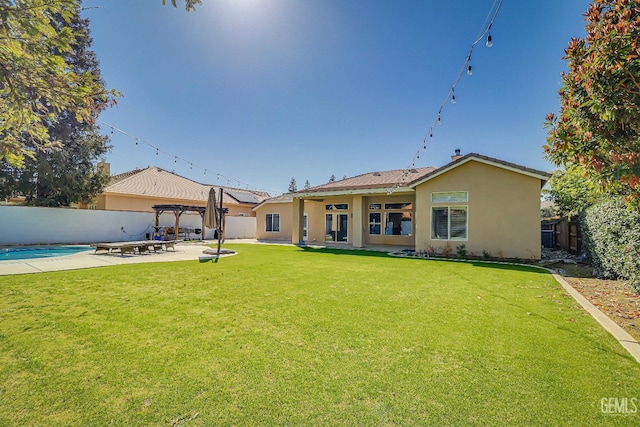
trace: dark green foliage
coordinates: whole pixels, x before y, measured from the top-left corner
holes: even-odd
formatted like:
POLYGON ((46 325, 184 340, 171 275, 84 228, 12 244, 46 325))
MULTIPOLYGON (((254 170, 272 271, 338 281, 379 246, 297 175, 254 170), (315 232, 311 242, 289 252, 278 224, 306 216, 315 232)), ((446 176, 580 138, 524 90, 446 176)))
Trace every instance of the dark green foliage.
POLYGON ((558 116, 552 113, 547 116, 548 143, 544 148, 548 159, 558 165, 580 164, 590 176, 599 181, 606 189, 627 195, 626 201, 634 200, 637 208, 640 198, 640 78, 640 33, 638 23, 640 19, 640 8, 637 1, 619 0, 602 0, 592 2, 585 15, 587 37, 571 39, 563 57, 568 61, 568 72, 562 74, 562 87, 559 92, 561 100, 561 110, 558 116))
POLYGON ((588 176, 584 168, 578 164, 569 166, 555 171, 549 182, 550 190, 546 191, 547 195, 553 200, 557 209, 557 213, 561 216, 571 217, 580 213, 603 197, 603 192, 599 185, 593 178, 588 176))
POLYGON ((289 192, 293 192, 297 191, 297 185, 296 181, 294 177, 292 177, 290 182, 289 185, 288 190, 289 192))
MULTIPOLYGON (((52 146, 56 142, 57 148, 40 148, 32 147, 32 154, 26 157, 21 167, 16 167, 7 159, 0 160, 0 198, 18 197, 25 197, 25 204, 50 207, 67 206, 73 203, 88 202, 101 193, 108 177, 101 174, 94 163, 109 150, 108 138, 100 135, 100 130, 94 120, 81 120, 73 111, 52 108, 50 112, 55 119, 46 122, 45 126, 52 146)), ((90 36, 88 20, 81 18, 78 9, 73 16, 64 20, 60 14, 53 14, 57 21, 50 25, 70 29, 74 37, 70 44, 71 50, 57 53, 76 75, 89 73, 94 76, 96 84, 104 90, 105 84, 100 77, 99 62, 91 48, 92 40, 90 36)))
POLYGON ((618 197, 605 200, 587 209, 582 219, 583 236, 585 247, 590 251, 595 268, 606 277, 627 279, 636 290, 640 291, 640 211, 626 206, 622 198, 618 197))
POLYGON ((468 253, 467 254, 466 245, 464 244, 457 246, 456 249, 457 256, 460 258, 466 258, 468 253))

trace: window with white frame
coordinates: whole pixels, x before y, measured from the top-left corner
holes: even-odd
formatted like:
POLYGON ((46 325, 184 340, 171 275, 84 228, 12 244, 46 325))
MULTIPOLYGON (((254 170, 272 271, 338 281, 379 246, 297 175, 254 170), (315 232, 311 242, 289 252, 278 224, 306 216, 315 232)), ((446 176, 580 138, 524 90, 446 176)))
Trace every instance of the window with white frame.
POLYGON ((432 240, 467 240, 468 236, 468 206, 442 206, 440 207, 432 207, 431 236, 432 240))
POLYGON ((380 235, 382 231, 382 212, 369 212, 369 234, 374 235, 380 235))
POLYGON ((431 194, 432 203, 464 203, 468 202, 468 191, 454 191, 452 192, 435 192, 431 194))
POLYGON ((397 202, 393 203, 384 203, 385 216, 385 235, 410 236, 412 235, 412 217, 413 203, 409 202, 397 202))
POLYGON ((369 235, 387 235, 408 236, 412 236, 412 215, 413 203, 409 202, 402 202, 398 203, 369 203, 369 235))
POLYGON ((279 232, 280 230, 280 221, 279 219, 280 215, 278 214, 266 214, 266 231, 269 232, 279 232))

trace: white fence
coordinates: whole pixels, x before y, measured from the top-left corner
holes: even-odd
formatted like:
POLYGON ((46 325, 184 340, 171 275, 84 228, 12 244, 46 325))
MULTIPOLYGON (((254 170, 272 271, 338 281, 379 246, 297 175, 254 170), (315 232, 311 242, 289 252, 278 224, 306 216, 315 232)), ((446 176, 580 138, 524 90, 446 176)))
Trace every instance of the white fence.
MULTIPOLYGON (((13 206, 0 206, 0 245, 16 245, 74 243, 83 244, 101 242, 144 240, 154 232, 155 212, 134 212, 56 208, 13 206)), ((225 239, 241 238, 255 238, 256 222, 255 217, 226 217, 225 239)), ((202 228, 202 221, 199 214, 184 213, 180 218, 180 226, 187 228, 202 228)), ((159 226, 175 226, 175 214, 166 213, 160 216, 159 226)), ((215 230, 205 229, 205 238, 213 239, 215 230)), ((193 233, 190 238, 198 238, 193 233)))

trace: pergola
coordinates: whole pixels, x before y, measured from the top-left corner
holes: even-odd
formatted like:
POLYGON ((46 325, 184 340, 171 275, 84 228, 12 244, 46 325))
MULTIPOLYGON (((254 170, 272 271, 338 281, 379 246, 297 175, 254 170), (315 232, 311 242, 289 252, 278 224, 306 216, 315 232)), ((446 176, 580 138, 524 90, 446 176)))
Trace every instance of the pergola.
POLYGON ((201 238, 204 239, 205 228, 204 221, 206 207, 202 206, 185 205, 175 204, 167 204, 165 205, 155 205, 151 207, 155 210, 155 232, 158 233, 159 227, 159 218, 162 213, 167 212, 173 212, 175 216, 175 229, 174 240, 178 240, 178 236, 180 217, 184 212, 197 212, 200 214, 202 221, 201 238))

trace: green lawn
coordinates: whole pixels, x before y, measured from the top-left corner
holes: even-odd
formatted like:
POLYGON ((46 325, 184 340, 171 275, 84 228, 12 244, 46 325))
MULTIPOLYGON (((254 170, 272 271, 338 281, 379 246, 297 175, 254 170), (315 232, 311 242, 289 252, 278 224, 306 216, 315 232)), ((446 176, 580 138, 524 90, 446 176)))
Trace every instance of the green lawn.
POLYGON ((227 245, 240 253, 213 263, 184 262, 143 264, 44 274, 0 277, 0 426, 82 426, 345 425, 576 425, 640 425, 640 414, 616 415, 602 413, 602 398, 640 398, 640 365, 568 297, 549 274, 530 268, 489 264, 391 258, 379 253, 303 249, 283 246, 227 245))

